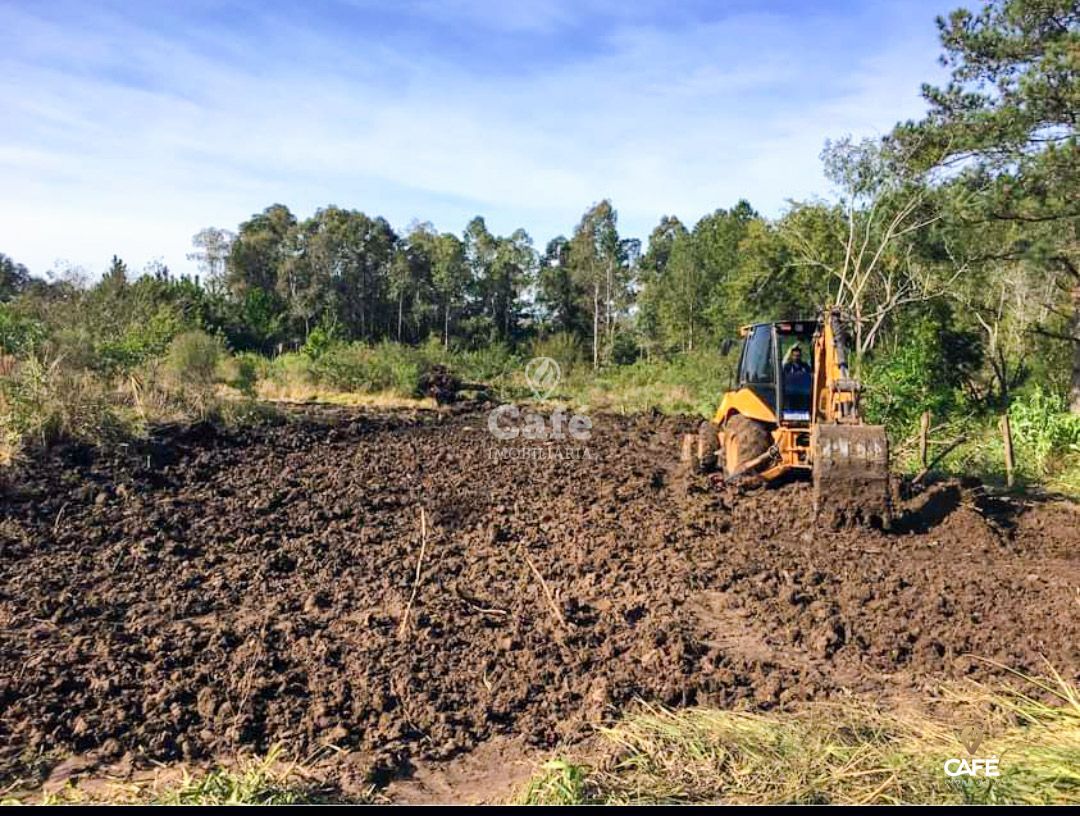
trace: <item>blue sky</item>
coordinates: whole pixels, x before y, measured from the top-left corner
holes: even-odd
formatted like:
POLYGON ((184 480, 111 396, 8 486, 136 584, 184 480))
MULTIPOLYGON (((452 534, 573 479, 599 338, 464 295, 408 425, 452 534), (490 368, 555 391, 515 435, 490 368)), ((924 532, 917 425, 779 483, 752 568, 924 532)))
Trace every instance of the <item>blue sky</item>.
POLYGON ((116 252, 135 269, 160 258, 176 271, 189 271, 190 236, 206 225, 234 228, 241 220, 277 201, 303 217, 330 203, 383 215, 402 230, 414 219, 430 220, 441 230, 460 232, 471 215, 482 214, 497 233, 525 226, 539 247, 556 234, 569 233, 588 205, 609 196, 618 210, 622 233, 645 238, 664 213, 689 222, 744 197, 767 216, 781 213, 787 200, 829 195, 818 157, 826 137, 883 135, 896 121, 921 114, 920 83, 942 77, 934 16, 963 3, 952 2, 633 2, 613 0, 317 0, 294 2, 10 2, 0 4, 0 250, 42 274, 62 260, 98 274, 116 252))

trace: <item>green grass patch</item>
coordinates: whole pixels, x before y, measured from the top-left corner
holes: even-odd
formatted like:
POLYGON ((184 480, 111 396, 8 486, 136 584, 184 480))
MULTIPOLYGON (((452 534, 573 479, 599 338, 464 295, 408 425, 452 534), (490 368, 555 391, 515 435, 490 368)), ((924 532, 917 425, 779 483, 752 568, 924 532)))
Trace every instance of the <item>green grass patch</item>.
POLYGON ((697 709, 673 710, 646 706, 613 727, 600 730, 600 744, 590 755, 554 761, 545 765, 524 791, 520 801, 531 804, 654 803, 823 804, 886 804, 909 803, 974 804, 1080 804, 1080 698, 1075 687, 1056 675, 1047 680, 1023 678, 1038 696, 1007 690, 991 691, 975 686, 948 695, 950 711, 964 710, 968 721, 987 734, 976 755, 999 757, 1000 777, 947 777, 942 766, 949 757, 966 757, 960 735, 965 722, 902 709, 887 709, 865 703, 820 704, 795 713, 759 713, 697 709))
POLYGON ((216 768, 201 776, 188 776, 179 786, 156 793, 150 800, 152 804, 175 805, 283 805, 328 803, 334 801, 329 790, 299 776, 295 765, 278 767, 276 755, 273 751, 266 758, 248 763, 246 767, 231 770, 216 768))
POLYGON ((2 804, 99 804, 186 805, 191 806, 244 805, 357 804, 369 804, 380 800, 373 786, 362 795, 346 797, 309 764, 282 761, 276 748, 264 757, 246 757, 229 766, 218 766, 196 772, 184 769, 177 778, 175 770, 164 767, 160 778, 128 782, 91 778, 78 780, 56 790, 3 800, 2 804))

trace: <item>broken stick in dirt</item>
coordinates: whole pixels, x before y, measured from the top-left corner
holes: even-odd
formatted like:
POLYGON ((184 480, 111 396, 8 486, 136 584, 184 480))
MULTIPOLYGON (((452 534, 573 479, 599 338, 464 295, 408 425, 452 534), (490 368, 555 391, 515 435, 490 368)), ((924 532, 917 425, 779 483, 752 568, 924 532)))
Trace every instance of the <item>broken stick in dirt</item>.
POLYGON ((414 582, 411 594, 398 630, 398 636, 404 634, 408 624, 410 612, 418 592, 426 549, 426 516, 424 508, 421 507, 420 512, 421 534, 421 546, 417 564, 414 582))
POLYGON ((560 625, 564 630, 568 628, 567 623, 562 613, 559 609, 552 593, 546 581, 533 562, 522 544, 519 547, 526 562, 537 579, 540 583, 549 606, 560 625))

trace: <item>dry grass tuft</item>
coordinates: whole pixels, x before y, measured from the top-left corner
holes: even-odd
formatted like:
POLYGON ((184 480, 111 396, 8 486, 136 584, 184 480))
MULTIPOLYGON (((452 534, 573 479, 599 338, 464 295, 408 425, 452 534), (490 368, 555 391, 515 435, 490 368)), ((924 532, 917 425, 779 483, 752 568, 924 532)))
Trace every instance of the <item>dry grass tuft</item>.
POLYGON ((379 800, 373 787, 364 795, 357 797, 343 797, 334 785, 329 785, 315 768, 316 757, 304 762, 282 761, 280 749, 273 749, 264 758, 243 757, 228 765, 221 765, 197 772, 165 766, 155 778, 129 782, 91 778, 72 783, 56 790, 3 800, 3 804, 101 804, 184 805, 271 805, 320 804, 368 804, 379 800))
POLYGON ((1029 692, 973 686, 949 691, 949 701, 981 716, 975 724, 986 734, 977 756, 1000 758, 1001 777, 948 777, 942 768, 946 758, 967 756, 959 735, 963 724, 921 712, 880 708, 865 703, 821 704, 796 713, 756 713, 695 709, 675 711, 648 706, 613 727, 600 730, 605 749, 578 762, 563 760, 547 764, 522 795, 526 803, 824 803, 837 804, 960 803, 1080 804, 1080 698, 1076 688, 1052 670, 1049 678, 1022 678, 1029 692))

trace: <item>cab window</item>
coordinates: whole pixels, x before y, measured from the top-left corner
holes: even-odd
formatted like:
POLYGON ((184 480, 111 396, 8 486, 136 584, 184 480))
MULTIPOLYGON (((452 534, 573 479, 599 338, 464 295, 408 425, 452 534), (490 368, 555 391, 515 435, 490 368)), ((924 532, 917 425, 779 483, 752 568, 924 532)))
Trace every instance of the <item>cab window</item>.
POLYGON ((744 383, 761 384, 773 384, 775 380, 773 344, 773 334, 771 326, 756 326, 751 330, 751 334, 747 339, 744 351, 740 378, 744 383))

